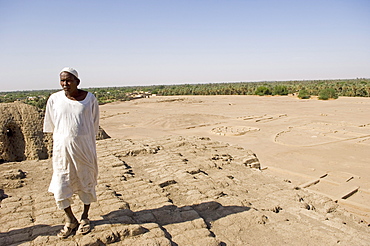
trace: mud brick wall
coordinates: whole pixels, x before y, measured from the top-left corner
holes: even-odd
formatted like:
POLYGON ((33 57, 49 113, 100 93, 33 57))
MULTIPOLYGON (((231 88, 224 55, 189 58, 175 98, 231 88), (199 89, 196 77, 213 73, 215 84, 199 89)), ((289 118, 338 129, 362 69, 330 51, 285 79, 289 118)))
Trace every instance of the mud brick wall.
POLYGON ((52 146, 52 134, 45 134, 42 132, 43 122, 43 112, 36 107, 18 102, 13 103, 0 103, 0 162, 9 161, 17 161, 37 159, 46 159, 51 156, 52 146))

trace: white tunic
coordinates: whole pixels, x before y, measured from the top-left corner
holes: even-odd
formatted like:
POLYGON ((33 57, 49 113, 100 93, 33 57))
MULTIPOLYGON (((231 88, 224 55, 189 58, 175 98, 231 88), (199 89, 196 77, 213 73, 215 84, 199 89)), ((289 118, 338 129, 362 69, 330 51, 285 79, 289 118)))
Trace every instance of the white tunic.
POLYGON ((89 91, 84 100, 80 101, 74 101, 67 98, 64 91, 60 91, 51 95, 48 99, 44 121, 43 132, 53 132, 53 155, 52 159, 53 165, 53 176, 48 190, 53 193, 57 202, 69 198, 74 194, 80 191, 91 194, 96 201, 96 196, 95 187, 97 183, 97 177, 98 171, 96 149, 96 136, 99 126, 99 109, 97 99, 89 91))

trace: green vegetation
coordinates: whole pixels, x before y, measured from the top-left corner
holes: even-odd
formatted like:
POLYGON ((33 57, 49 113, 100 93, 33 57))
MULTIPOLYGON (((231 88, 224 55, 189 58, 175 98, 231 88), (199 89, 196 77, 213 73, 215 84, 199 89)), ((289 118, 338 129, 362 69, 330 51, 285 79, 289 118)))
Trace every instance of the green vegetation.
POLYGON ((287 95, 289 94, 288 89, 288 87, 284 85, 276 85, 273 89, 273 90, 272 94, 275 95, 287 95))
POLYGON ((298 93, 300 90, 305 89, 308 95, 314 96, 318 96, 320 91, 326 88, 333 88, 336 92, 338 96, 359 97, 370 97, 370 79, 350 79, 348 80, 323 80, 301 81, 287 81, 265 82, 251 82, 229 83, 190 84, 176 85, 148 86, 142 90, 149 91, 154 91, 159 95, 169 96, 170 95, 254 95, 258 94, 269 95, 285 95, 298 93))
POLYGON ((256 95, 262 96, 267 95, 271 95, 272 93, 268 87, 264 86, 261 86, 257 87, 257 88, 255 92, 256 95))
MULTIPOLYGON (((179 95, 279 95, 298 94, 298 97, 304 99, 310 98, 310 96, 319 96, 320 99, 331 98, 335 99, 339 96, 358 97, 370 97, 370 79, 351 79, 347 80, 323 80, 301 81, 253 82, 227 83, 192 84, 172 85, 133 86, 127 87, 83 88, 93 93, 97 98, 100 104, 108 103, 119 100, 121 101, 130 100, 139 96, 144 96, 154 94, 166 96, 179 95)), ((51 93, 58 90, 40 90, 38 91, 28 91, 0 92, 0 102, 8 102, 21 101, 38 107, 44 109, 47 100, 51 93)))
POLYGON ((326 88, 322 90, 319 93, 318 97, 320 100, 337 99, 338 97, 337 93, 336 92, 333 88, 326 88))
POLYGON ((58 90, 41 90, 39 91, 24 91, 4 92, 0 92, 0 103, 7 103, 16 101, 20 101, 37 107, 41 109, 45 109, 47 100, 49 98, 50 94, 58 90))
POLYGON ((301 99, 309 99, 311 96, 307 90, 305 89, 301 89, 298 94, 298 97, 301 99))

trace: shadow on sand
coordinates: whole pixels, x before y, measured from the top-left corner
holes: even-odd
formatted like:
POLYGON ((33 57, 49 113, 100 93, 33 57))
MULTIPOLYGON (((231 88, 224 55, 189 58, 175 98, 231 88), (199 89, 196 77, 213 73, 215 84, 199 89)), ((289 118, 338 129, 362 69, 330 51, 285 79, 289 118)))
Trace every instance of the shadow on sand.
MULTIPOLYGON (((227 216, 233 214, 239 213, 250 210, 250 207, 238 206, 223 206, 219 203, 212 201, 199 204, 195 204, 190 206, 178 207, 174 205, 169 205, 154 209, 143 210, 135 212, 129 209, 124 209, 116 210, 102 216, 103 219, 99 220, 91 221, 92 229, 101 225, 109 224, 138 225, 148 223, 156 223, 164 231, 166 238, 170 240, 173 245, 178 245, 172 241, 172 237, 163 226, 190 221, 202 218, 210 231, 212 236, 214 236, 211 229, 211 222, 227 216)), ((28 241, 32 241, 39 236, 55 236, 58 231, 62 229, 63 225, 53 226, 40 224, 25 228, 12 230, 5 233, 0 233, 0 245, 17 245, 28 241)), ((118 236, 116 242, 121 240, 118 236)), ((67 240, 74 238, 70 236, 67 240)), ((221 245, 226 245, 225 243, 221 243, 221 245)))

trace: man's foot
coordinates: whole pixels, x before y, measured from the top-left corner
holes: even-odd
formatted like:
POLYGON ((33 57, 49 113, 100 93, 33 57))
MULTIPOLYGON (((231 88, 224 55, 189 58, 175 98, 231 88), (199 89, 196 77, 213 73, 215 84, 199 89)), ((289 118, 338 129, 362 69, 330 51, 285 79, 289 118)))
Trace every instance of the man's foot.
POLYGON ((89 233, 91 229, 90 220, 86 218, 87 219, 81 219, 80 222, 79 226, 76 232, 76 234, 81 234, 83 235, 89 233))
POLYGON ((56 235, 60 238, 64 239, 68 237, 74 230, 75 229, 78 227, 79 223, 77 221, 72 223, 70 222, 66 222, 66 223, 63 228, 63 229, 56 235))

